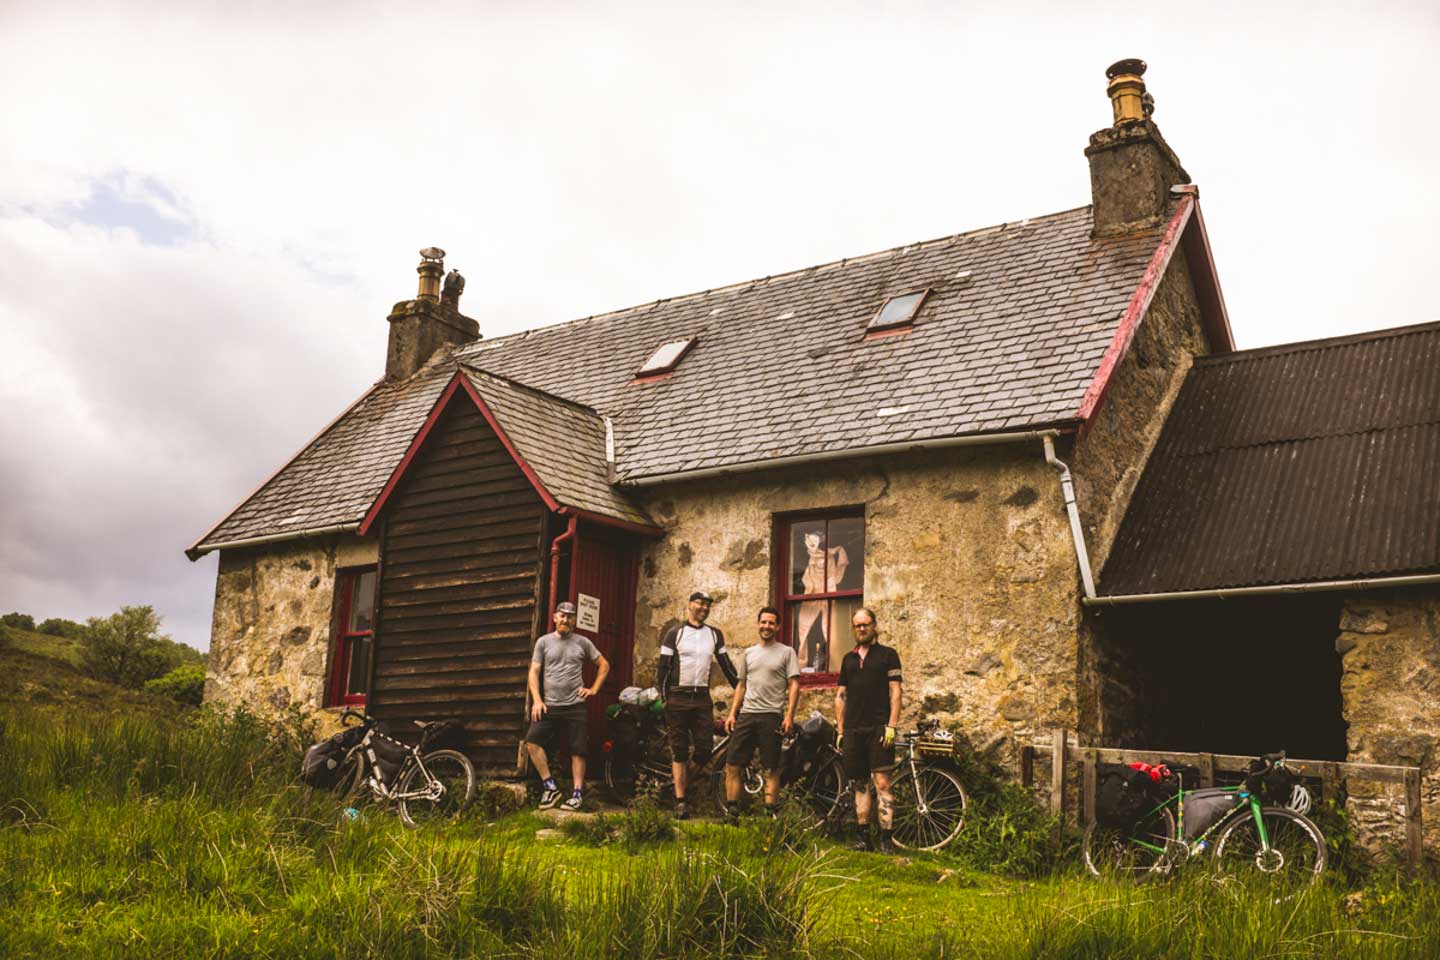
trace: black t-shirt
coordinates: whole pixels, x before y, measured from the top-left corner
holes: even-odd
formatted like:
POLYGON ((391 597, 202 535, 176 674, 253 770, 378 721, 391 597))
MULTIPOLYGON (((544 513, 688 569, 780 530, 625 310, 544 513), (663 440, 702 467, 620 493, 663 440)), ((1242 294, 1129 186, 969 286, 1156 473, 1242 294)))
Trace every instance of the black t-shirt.
POLYGON ((846 688, 844 727, 851 728, 887 725, 889 718, 889 681, 902 682, 901 666, 898 654, 893 648, 876 643, 872 645, 862 662, 858 652, 853 650, 844 657, 837 685, 846 688))

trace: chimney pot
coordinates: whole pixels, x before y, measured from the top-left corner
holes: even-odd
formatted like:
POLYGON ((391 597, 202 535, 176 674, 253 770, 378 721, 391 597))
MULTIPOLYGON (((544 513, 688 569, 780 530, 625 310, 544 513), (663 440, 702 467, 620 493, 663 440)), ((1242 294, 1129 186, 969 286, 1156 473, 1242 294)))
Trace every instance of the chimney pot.
POLYGON ((441 280, 445 251, 437 247, 427 247, 419 251, 422 259, 417 269, 420 279, 417 299, 396 303, 388 318, 390 326, 386 363, 386 379, 401 380, 411 377, 442 348, 470 343, 480 339, 479 325, 475 320, 459 313, 458 300, 465 281, 457 271, 453 271, 442 292, 441 280))
POLYGON ((1143 60, 1131 58, 1118 61, 1107 68, 1106 75, 1108 80, 1107 93, 1111 98, 1115 125, 1143 120, 1148 115, 1145 106, 1146 89, 1143 76, 1148 66, 1143 60))
POLYGON ((445 250, 431 246, 418 251, 422 259, 417 269, 420 278, 417 299, 432 302, 440 302, 441 282, 445 250))
POLYGON ((1114 124, 1093 133, 1085 150, 1091 171, 1093 236, 1117 236, 1157 226, 1168 216, 1172 200, 1171 187, 1191 180, 1150 116, 1153 105, 1142 78, 1148 66, 1139 58, 1116 61, 1106 70, 1107 90, 1113 105, 1114 124))

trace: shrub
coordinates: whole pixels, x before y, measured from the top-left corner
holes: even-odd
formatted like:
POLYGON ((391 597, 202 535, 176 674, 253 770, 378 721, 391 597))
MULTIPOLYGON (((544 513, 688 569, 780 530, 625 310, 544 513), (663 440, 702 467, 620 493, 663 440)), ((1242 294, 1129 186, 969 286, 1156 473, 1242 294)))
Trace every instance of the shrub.
POLYGON ((608 843, 612 838, 612 817, 600 812, 592 817, 569 817, 560 824, 560 829, 567 837, 586 846, 597 847, 608 843))
POLYGON ((84 634, 85 626, 77 622, 61 618, 50 618, 41 622, 35 630, 39 633, 73 640, 77 640, 84 634))
POLYGON ((651 799, 643 798, 636 800, 627 810, 616 818, 620 840, 628 849, 673 840, 676 831, 673 820, 651 799))
POLYGON ((176 668, 160 677, 144 682, 144 689, 148 692, 169 697, 179 702, 198 706, 202 702, 205 682, 205 668, 197 664, 188 664, 176 668))
POLYGON ((146 681, 160 676, 181 663, 182 655, 174 642, 160 633, 161 619, 149 605, 124 607, 117 613, 105 618, 91 617, 81 637, 83 665, 97 678, 132 688, 139 688, 146 681))

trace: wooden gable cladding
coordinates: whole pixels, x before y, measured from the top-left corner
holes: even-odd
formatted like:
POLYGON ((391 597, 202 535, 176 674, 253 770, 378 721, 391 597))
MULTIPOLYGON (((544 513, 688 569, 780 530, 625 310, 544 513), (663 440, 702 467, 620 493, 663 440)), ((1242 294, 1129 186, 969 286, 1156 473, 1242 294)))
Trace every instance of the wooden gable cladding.
POLYGON ((381 539, 379 622, 369 712, 383 720, 455 718, 463 723, 469 735, 469 754, 484 768, 514 770, 517 745, 523 734, 526 678, 535 629, 549 510, 492 427, 467 396, 460 392, 445 406, 410 461, 385 507, 381 539))

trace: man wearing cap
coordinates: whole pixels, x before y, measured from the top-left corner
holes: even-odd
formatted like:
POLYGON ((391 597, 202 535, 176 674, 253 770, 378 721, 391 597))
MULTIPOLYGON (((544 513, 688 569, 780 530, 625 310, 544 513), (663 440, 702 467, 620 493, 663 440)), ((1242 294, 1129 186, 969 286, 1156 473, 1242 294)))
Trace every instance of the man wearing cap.
POLYGON ((581 810, 587 748, 586 701, 599 691, 609 671, 609 663, 589 639, 574 632, 576 609, 573 603, 563 602, 557 606, 553 617, 555 630, 537 639, 529 672, 528 685, 531 701, 531 724, 525 738, 528 753, 541 780, 540 810, 553 808, 561 795, 550 770, 544 746, 556 735, 567 735, 570 747, 573 784, 572 795, 561 806, 567 811, 581 810), (582 669, 587 660, 598 663, 594 683, 587 688, 582 681, 582 669))
POLYGON ((732 688, 738 681, 736 670, 725 649, 723 632, 706 624, 713 601, 706 592, 698 590, 690 594, 685 622, 666 630, 661 639, 656 686, 664 698, 667 735, 671 749, 677 819, 688 817, 687 789, 690 778, 709 757, 713 748, 714 707, 710 695, 711 664, 717 662, 732 688))
POLYGON ((758 746, 764 777, 765 812, 772 818, 777 817, 781 774, 782 737, 790 731, 798 696, 800 669, 796 651, 787 644, 777 642, 780 613, 775 607, 765 606, 759 612, 756 620, 759 643, 741 651, 738 660, 738 681, 725 726, 732 735, 727 752, 725 772, 727 820, 737 822, 743 771, 758 746))

